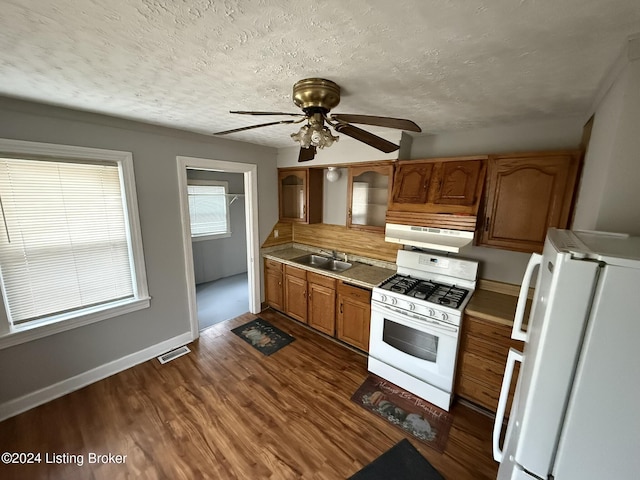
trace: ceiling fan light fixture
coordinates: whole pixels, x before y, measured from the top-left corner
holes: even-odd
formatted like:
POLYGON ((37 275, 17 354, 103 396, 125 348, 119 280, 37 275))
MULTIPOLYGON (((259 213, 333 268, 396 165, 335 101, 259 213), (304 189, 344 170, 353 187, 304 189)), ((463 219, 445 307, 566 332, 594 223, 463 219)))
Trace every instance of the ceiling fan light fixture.
POLYGON ((319 123, 313 123, 311 124, 302 126, 298 132, 291 135, 292 139, 300 144, 301 148, 309 148, 310 145, 321 149, 327 147, 331 146, 334 142, 339 140, 339 137, 332 134, 329 128, 319 123))

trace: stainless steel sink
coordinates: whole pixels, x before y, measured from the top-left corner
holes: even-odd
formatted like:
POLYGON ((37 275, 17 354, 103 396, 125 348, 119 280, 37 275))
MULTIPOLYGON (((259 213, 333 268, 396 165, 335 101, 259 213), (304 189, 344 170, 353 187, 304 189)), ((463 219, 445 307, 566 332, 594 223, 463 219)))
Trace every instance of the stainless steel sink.
POLYGON ((339 272, 344 271, 352 267, 351 263, 333 259, 333 258, 315 254, 308 254, 293 259, 294 262, 324 270, 339 272))
POLYGON ((341 272, 348 269, 353 265, 350 263, 334 259, 330 259, 327 263, 322 266, 321 268, 333 271, 341 272))

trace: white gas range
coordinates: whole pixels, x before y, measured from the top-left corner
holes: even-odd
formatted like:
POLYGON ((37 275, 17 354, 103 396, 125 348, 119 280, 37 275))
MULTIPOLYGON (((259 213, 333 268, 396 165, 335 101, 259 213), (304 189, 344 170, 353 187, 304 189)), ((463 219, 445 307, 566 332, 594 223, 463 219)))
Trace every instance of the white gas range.
POLYGON ((399 250, 397 258, 397 274, 372 290, 371 323, 368 370, 409 391, 443 409, 450 410, 462 313, 475 288, 479 262, 436 255, 421 251, 399 250))

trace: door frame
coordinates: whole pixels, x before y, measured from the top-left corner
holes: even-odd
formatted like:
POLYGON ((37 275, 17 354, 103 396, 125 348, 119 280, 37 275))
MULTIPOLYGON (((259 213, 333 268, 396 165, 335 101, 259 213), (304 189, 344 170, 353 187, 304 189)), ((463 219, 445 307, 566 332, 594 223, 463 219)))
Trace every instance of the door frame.
POLYGON ((247 239, 247 264, 249 311, 255 314, 259 313, 261 304, 260 299, 259 238, 257 171, 257 165, 192 157, 178 156, 177 160, 179 193, 182 228, 184 258, 190 322, 192 340, 199 338, 199 325, 197 312, 195 279, 188 199, 187 178, 187 169, 192 169, 234 173, 243 173, 244 178, 246 235, 247 239))

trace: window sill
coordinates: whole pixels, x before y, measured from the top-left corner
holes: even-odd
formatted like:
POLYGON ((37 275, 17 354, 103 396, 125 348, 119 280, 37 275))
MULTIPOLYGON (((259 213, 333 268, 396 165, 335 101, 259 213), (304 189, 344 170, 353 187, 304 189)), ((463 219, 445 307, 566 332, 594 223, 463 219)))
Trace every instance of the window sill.
POLYGON ((193 236, 191 238, 192 242, 197 242, 211 240, 231 237, 231 232, 227 232, 227 233, 209 235, 193 236))
POLYGON ((0 333, 0 350, 6 348, 49 336, 100 321, 129 313, 146 308, 150 307, 150 297, 145 297, 132 300, 128 300, 107 305, 104 305, 97 309, 79 316, 53 320, 44 320, 41 322, 11 328, 8 332, 0 333))

